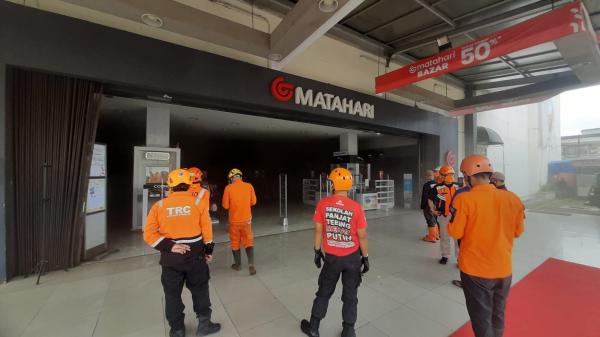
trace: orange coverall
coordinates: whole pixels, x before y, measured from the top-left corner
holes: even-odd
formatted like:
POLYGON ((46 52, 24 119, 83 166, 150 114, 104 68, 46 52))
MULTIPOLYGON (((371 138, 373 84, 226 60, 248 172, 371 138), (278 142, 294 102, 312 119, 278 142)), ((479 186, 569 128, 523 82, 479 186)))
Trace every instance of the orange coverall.
POLYGON ((223 208, 229 210, 229 232, 232 250, 240 250, 240 242, 246 248, 253 247, 254 241, 251 225, 252 216, 251 207, 255 205, 257 200, 253 186, 249 183, 244 182, 239 179, 226 186, 223 195, 222 204, 223 208))

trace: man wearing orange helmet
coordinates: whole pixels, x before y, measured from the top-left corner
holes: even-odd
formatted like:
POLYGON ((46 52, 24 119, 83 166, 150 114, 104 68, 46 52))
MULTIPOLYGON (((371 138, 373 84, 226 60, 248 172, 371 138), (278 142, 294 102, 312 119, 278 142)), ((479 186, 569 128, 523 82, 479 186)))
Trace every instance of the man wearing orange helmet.
POLYGON ((448 260, 451 256, 451 251, 452 241, 447 231, 446 227, 450 219, 451 214, 451 210, 450 206, 453 198, 456 194, 457 188, 454 178, 455 173, 453 168, 447 164, 441 167, 439 172, 443 182, 436 185, 431 191, 429 198, 429 204, 432 214, 436 216, 439 225, 440 237, 440 245, 441 255, 440 264, 447 264, 448 260))
POLYGON ((229 211, 229 231, 232 253, 234 260, 231 268, 237 271, 241 270, 241 259, 240 244, 244 246, 247 255, 250 275, 256 275, 256 270, 254 264, 254 238, 251 225, 252 216, 251 207, 255 205, 257 201, 256 195, 253 186, 249 183, 242 181, 242 172, 235 168, 229 171, 228 177, 231 183, 224 190, 222 202, 222 206, 229 211))
POLYGON ((209 204, 210 196, 210 190, 203 188, 202 183, 203 173, 198 167, 192 167, 186 170, 189 172, 192 179, 192 184, 188 191, 191 192, 194 197, 200 196, 201 202, 209 204))
POLYGON ((472 327, 476 337, 502 337, 504 329, 504 316, 506 300, 509 293, 512 277, 512 253, 513 241, 524 232, 524 207, 520 199, 512 192, 497 189, 489 183, 493 171, 492 166, 487 157, 480 155, 473 155, 464 159, 461 168, 472 190, 462 194, 454 203, 455 212, 447 229, 450 235, 461 242, 461 250, 459 258, 459 267, 461 271, 462 286, 465 296, 467 309, 472 322, 472 327))
POLYGON ((168 182, 171 192, 168 197, 154 204, 148 215, 143 234, 145 241, 151 246, 161 252, 160 263, 162 267, 161 281, 165 296, 165 313, 170 326, 169 337, 185 337, 184 314, 184 306, 181 297, 184 282, 192 294, 194 310, 199 322, 196 335, 203 336, 218 332, 221 328, 220 324, 211 322, 211 304, 209 296, 209 272, 207 262, 211 261, 214 248, 212 226, 206 205, 202 203, 200 197, 193 197, 188 191, 192 182, 189 172, 183 169, 177 169, 168 174, 168 182))
POLYGON ((302 320, 300 328, 309 337, 319 337, 319 329, 320 321, 325 317, 330 299, 341 275, 343 287, 342 296, 343 306, 342 310, 343 324, 342 337, 356 337, 354 326, 357 319, 357 296, 358 288, 362 280, 362 274, 368 272, 370 267, 368 257, 367 224, 363 208, 357 203, 348 197, 348 191, 352 189, 353 176, 351 172, 343 168, 334 168, 328 177, 333 185, 333 195, 320 200, 316 208, 313 219, 315 223, 314 247, 315 253, 314 262, 319 269, 325 261, 319 277, 319 287, 313 303, 310 320, 302 320))

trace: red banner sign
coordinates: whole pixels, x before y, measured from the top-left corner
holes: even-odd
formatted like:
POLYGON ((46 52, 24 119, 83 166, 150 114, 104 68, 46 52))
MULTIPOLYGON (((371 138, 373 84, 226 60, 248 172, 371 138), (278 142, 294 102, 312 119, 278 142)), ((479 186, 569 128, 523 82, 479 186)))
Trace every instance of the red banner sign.
POLYGON ((439 54, 401 68, 376 78, 376 93, 386 92, 409 84, 482 63, 495 58, 540 44, 553 41, 572 34, 587 30, 586 22, 584 18, 587 14, 581 2, 577 1, 552 11, 459 47, 453 48, 439 54))

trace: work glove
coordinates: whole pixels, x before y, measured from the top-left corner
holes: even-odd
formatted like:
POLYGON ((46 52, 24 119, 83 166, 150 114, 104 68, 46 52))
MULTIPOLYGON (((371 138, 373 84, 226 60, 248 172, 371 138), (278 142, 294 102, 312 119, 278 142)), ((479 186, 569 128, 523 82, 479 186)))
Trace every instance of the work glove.
POLYGON ((361 258, 362 272, 360 273, 365 274, 369 271, 370 267, 368 256, 362 256, 361 258))
POLYGON ((215 245, 214 242, 210 242, 210 243, 205 244, 205 255, 211 256, 213 253, 215 245))
POLYGON ((321 268, 322 264, 322 260, 323 262, 325 259, 324 254, 323 254, 321 249, 315 249, 315 251, 314 262, 317 268, 321 268))

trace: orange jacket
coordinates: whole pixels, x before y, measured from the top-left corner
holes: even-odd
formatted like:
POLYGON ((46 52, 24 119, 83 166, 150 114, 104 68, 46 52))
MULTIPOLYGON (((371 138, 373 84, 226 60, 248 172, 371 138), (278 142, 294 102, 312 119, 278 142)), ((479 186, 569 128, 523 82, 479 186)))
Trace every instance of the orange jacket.
POLYGON ((458 195, 454 201, 455 212, 452 220, 448 227, 449 234, 456 239, 460 239, 459 263, 461 271, 470 275, 489 279, 509 277, 512 273, 512 254, 513 240, 524 232, 524 207, 520 199, 513 192, 497 189, 492 185, 482 185, 471 188, 471 191, 458 195))
POLYGON ((229 222, 232 223, 250 221, 252 217, 251 208, 256 204, 257 200, 253 186, 249 183, 244 182, 240 179, 239 179, 226 186, 223 194, 222 207, 229 210, 229 222))
POLYGON ((175 243, 195 244, 197 242, 211 243, 213 239, 212 225, 206 205, 197 197, 193 197, 188 190, 187 192, 173 192, 166 198, 154 204, 148 215, 144 231, 144 240, 151 246, 161 251, 170 251, 172 247, 175 243))
POLYGON ((198 197, 197 196, 202 194, 201 202, 206 204, 207 208, 209 208, 210 192, 208 189, 203 188, 201 184, 199 183, 193 183, 188 190, 188 192, 191 192, 194 197, 198 197))

